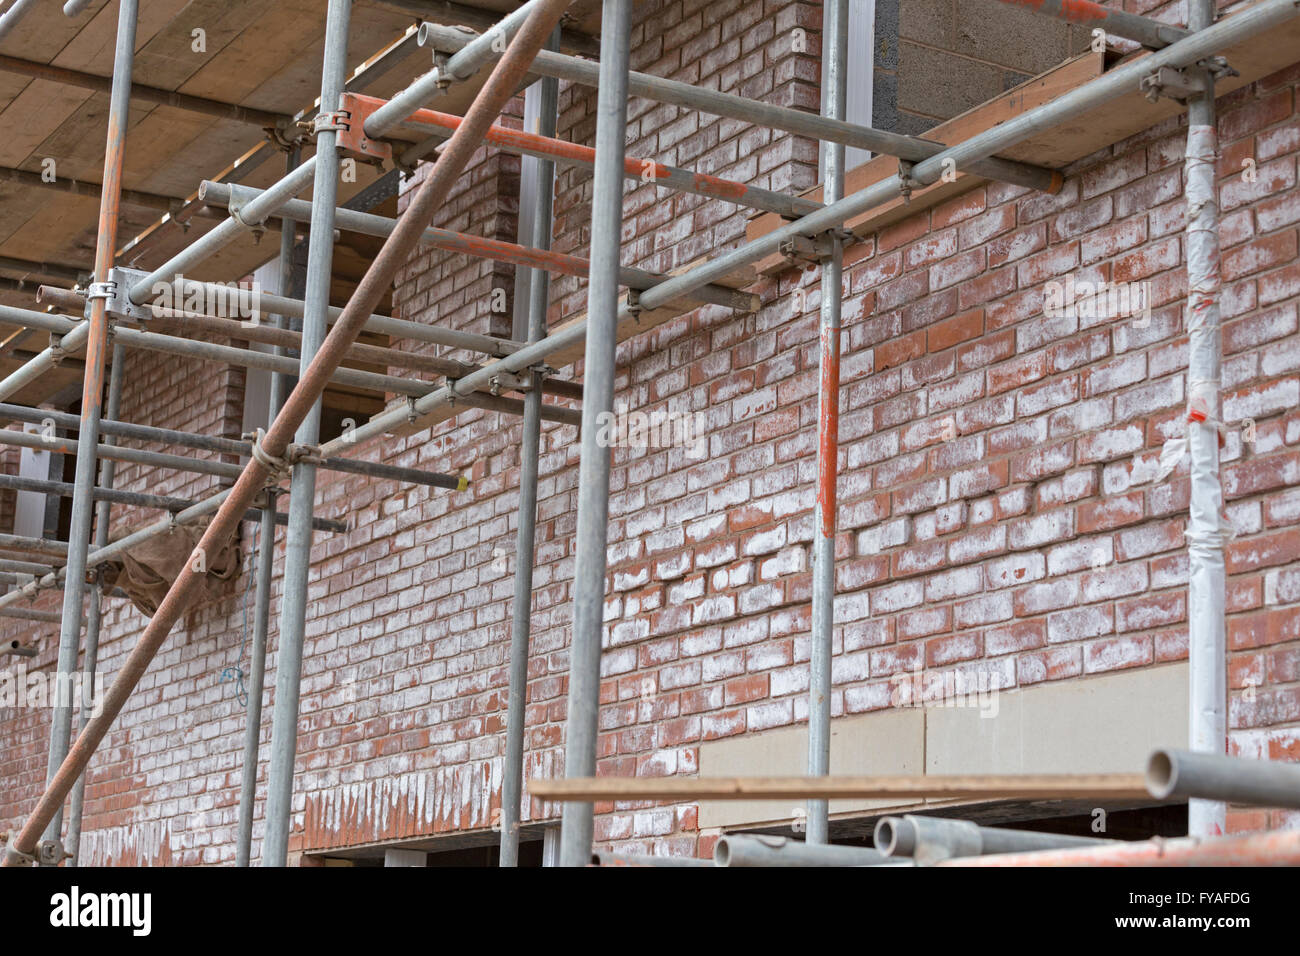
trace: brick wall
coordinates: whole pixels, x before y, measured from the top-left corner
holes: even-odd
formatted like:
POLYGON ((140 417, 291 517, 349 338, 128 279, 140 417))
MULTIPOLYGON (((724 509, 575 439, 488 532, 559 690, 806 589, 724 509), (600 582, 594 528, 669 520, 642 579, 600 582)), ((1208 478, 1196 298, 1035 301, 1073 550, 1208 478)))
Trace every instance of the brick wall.
MULTIPOLYGON (((1182 127, 1174 120, 1075 163, 1057 197, 989 184, 859 242, 847 250, 833 712, 840 716, 888 708, 891 676, 920 662, 931 675, 984 673, 1009 690, 1186 657, 1185 469, 1158 483, 1148 479, 1164 439, 1178 432, 1184 401, 1182 127), (1067 277, 1148 282, 1155 300, 1150 322, 1049 319, 1043 313, 1045 283, 1067 277)), ((804 722, 806 707, 817 369, 817 275, 794 271, 758 285, 764 307, 748 317, 706 306, 620 346, 616 404, 705 415, 709 455, 694 460, 682 448, 614 450, 599 763, 603 773, 693 773, 701 742, 804 722)), ((370 458, 471 475, 473 487, 457 494, 321 473, 317 514, 349 519, 347 534, 316 537, 311 571, 293 847, 310 851, 436 833, 490 830, 499 803, 518 481, 518 420, 470 411, 437 428, 371 445, 370 458)), ((1232 749, 1248 756, 1299 757, 1300 557, 1300 414, 1297 68, 1221 99, 1224 266, 1225 492, 1237 537, 1228 548, 1232 749), (1255 158, 1259 177, 1246 183, 1240 159, 1255 158)), ((192 613, 176 630, 93 765, 87 849, 91 862, 231 862, 243 716, 220 672, 241 654, 243 577, 231 596, 192 613)), ((815 4, 673 1, 638 6, 634 67, 810 110, 817 101, 818 56, 790 50, 789 28, 820 26, 815 4)), ((529 775, 561 773, 579 448, 576 428, 544 425, 526 743, 529 775)), ((817 153, 807 141, 634 100, 628 152, 782 190, 812 185, 817 153)), ((630 184, 625 199, 624 262, 664 271, 742 241, 746 216, 727 205, 630 184)), ((402 316, 479 330, 496 327, 481 297, 508 274, 488 264, 422 253, 411 262, 394 299, 402 316)), ((699 831, 693 806, 599 810, 597 840, 626 849, 707 855, 715 835, 699 831)), ((150 423, 214 431, 239 418, 228 403, 237 383, 195 366, 170 406, 145 384, 125 414, 150 423)), ((45 715, 1 713, 7 787, 0 827, 22 820, 44 775, 45 715)), ((468 176, 444 216, 466 231, 503 235, 516 166, 487 151, 468 176)), ((558 182, 557 250, 586 253, 590 175, 566 170, 558 182)), ((111 600, 103 668, 114 673, 142 625, 137 612, 111 600)), ((594 133, 594 93, 562 89, 561 136, 590 144, 594 133)), ((582 282, 554 282, 553 321, 583 309, 582 282)), ((1293 813, 1233 813, 1233 828, 1295 825, 1293 813)), ((172 359, 139 369, 141 382, 178 367, 172 359)), ((45 626, 41 663, 51 667, 54 628, 45 626)), ((556 815, 535 803, 526 818, 556 815)))

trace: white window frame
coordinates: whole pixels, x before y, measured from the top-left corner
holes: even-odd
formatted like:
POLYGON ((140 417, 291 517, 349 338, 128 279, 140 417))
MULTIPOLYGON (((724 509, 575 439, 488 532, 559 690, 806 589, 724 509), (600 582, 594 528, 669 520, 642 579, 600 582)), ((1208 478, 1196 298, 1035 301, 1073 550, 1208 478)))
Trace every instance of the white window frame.
MULTIPOLYGON (((874 76, 875 22, 875 0, 849 0, 848 23, 848 37, 846 121, 868 127, 872 126, 874 76)), ((846 146, 846 171, 868 162, 874 155, 869 151, 846 146)), ((825 169, 824 150, 819 150, 819 181, 825 181, 825 169)), ((823 72, 826 61, 823 57, 823 72)))

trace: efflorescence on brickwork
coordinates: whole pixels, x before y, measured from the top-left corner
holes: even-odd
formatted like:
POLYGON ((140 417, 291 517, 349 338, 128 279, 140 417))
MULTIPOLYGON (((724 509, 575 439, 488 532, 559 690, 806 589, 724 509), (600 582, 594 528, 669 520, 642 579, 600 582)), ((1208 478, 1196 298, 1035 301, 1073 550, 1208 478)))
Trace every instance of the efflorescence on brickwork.
MULTIPOLYGON (((898 673, 981 675, 1006 690, 1186 659, 1186 469, 1155 480, 1162 443, 1180 433, 1185 404, 1183 123, 1177 118, 1074 163, 1055 197, 990 183, 895 224, 846 249, 833 714, 889 709, 898 673), (1141 283, 1152 306, 1147 318, 1044 315, 1045 289, 1063 280, 1141 283)), ((692 774, 702 743, 806 721, 817 364, 817 278, 796 269, 759 283, 763 309, 745 316, 707 305, 620 346, 616 407, 704 415, 707 457, 654 447, 613 449, 599 770, 614 774, 692 774)), ((322 472, 316 513, 350 518, 348 534, 316 537, 310 581, 293 846, 309 850, 492 827, 499 815, 518 476, 519 421, 493 413, 465 412, 453 422, 369 448, 379 460, 470 475, 471 489, 454 494, 322 472)), ((1300 255, 1298 67, 1221 98, 1225 438, 1222 480, 1235 538, 1228 546, 1230 746, 1244 756, 1300 758, 1300 255)), ((218 863, 232 861, 243 715, 220 674, 240 650, 243 577, 229 597, 193 612, 171 638, 92 766, 85 832, 88 862, 218 863)), ((633 33, 633 68, 815 111, 818 97, 818 5, 725 2, 650 4, 633 33), (811 35, 810 53, 791 49, 793 27, 811 35)), ((561 774, 579 445, 575 428, 543 425, 526 743, 527 776, 561 774)), ((628 153, 779 190, 814 185, 817 148, 807 140, 634 99, 629 115, 628 153)), ((625 195, 624 263, 664 272, 742 241, 747 214, 725 204, 629 182, 625 195)), ((512 269, 424 250, 404 270, 393 300, 401 316, 477 331, 506 332, 510 318, 488 307, 493 288, 513 296, 512 269)), ((127 418, 199 431, 238 431, 240 383, 207 367, 151 358, 127 418)), ((440 226, 514 239, 519 163, 487 149, 450 198, 440 226)), ((596 840, 626 850, 708 855, 714 836, 699 832, 695 807, 597 807, 596 840)), ((22 819, 45 777, 46 714, 0 714, 6 796, 0 827, 22 819)), ((586 254, 591 176, 562 169, 557 184, 556 250, 586 254)), ((559 135, 588 145, 594 137, 594 92, 562 86, 559 135)), ((142 626, 138 614, 114 599, 109 606, 102 664, 111 676, 142 626)), ((120 486, 194 497, 212 479, 162 477, 122 465, 120 486)), ((584 310, 584 282, 563 276, 553 283, 552 322, 584 310)), ((1293 814, 1254 810, 1229 817, 1236 829, 1294 824, 1293 814)), ((41 633, 43 666, 53 666, 53 627, 7 622, 3 633, 41 633)), ((554 819, 559 808, 530 804, 524 820, 554 819)), ((279 575, 270 613, 278 621, 279 575)))

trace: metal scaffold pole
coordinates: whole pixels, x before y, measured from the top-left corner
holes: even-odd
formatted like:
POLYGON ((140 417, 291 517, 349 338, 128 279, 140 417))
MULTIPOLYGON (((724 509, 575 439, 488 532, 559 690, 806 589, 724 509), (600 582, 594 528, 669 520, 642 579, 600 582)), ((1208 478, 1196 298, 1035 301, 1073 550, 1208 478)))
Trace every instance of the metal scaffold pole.
MULTIPOLYGON (((87 564, 93 518, 94 501, 92 494, 96 481, 98 429, 104 390, 104 368, 109 336, 105 282, 114 263, 117 242, 118 220, 139 0, 120 0, 95 259, 94 281, 90 300, 79 432, 81 442, 76 462, 57 671, 68 679, 59 682, 60 694, 53 710, 46 786, 52 783, 70 748, 72 716, 70 687, 77 668, 87 564)), ((63 827, 61 804, 42 837, 57 844, 63 827)))
MULTIPOLYGON (((99 586, 100 572, 97 568, 90 593, 83 658, 80 713, 80 728, 84 729, 89 720, 93 698, 86 700, 94 691, 94 677, 97 666, 98 648, 103 616, 103 595, 99 586)), ((66 842, 67 866, 80 866, 80 844, 87 770, 78 777, 72 793, 66 842)), ((125 352, 121 345, 115 345, 112 354, 106 412, 109 420, 116 420, 120 413, 125 352)), ((96 549, 103 548, 109 541, 111 502, 103 500, 96 502, 94 541, 96 549)), ((115 480, 116 461, 105 457, 100 467, 100 487, 112 489, 115 480)), ((113 438, 107 437, 106 444, 113 444, 113 438)))
MULTIPOLYGON (((611 450, 601 440, 601 416, 612 412, 619 309, 618 275, 621 247, 624 148, 627 116, 631 15, 631 0, 603 0, 600 73, 597 101, 596 150, 590 239, 591 257, 585 347, 579 492, 575 544, 576 560, 573 585, 573 619, 565 747, 565 775, 569 777, 593 776, 596 769, 611 450)), ((561 866, 583 866, 590 862, 594 827, 591 804, 566 802, 562 812, 561 866)))
MULTIPOLYGON (((250 656, 250 668, 245 709, 245 730, 236 849, 236 867, 250 866, 258 762, 262 717, 262 702, 269 626, 273 563, 275 554, 276 495, 268 489, 268 501, 262 512, 257 544, 254 625, 250 656)), ((279 293, 291 295, 292 287, 296 230, 287 220, 282 230, 279 257, 279 293)), ((268 403, 268 420, 273 419, 279 411, 288 390, 287 378, 279 373, 271 373, 268 403)), ((300 161, 299 148, 290 149, 287 161, 288 173, 293 171, 300 161)), ((285 327, 284 316, 275 316, 275 327, 285 327)))
MULTIPOLYGON (((830 772, 830 738, 838 455, 838 427, 840 392, 840 359, 843 241, 834 228, 824 235, 829 246, 820 264, 820 362, 818 418, 817 477, 812 558, 812 630, 811 634, 807 774, 820 777, 830 772)), ((831 0, 824 6, 822 114, 836 120, 844 120, 847 96, 848 0, 831 0)), ((841 143, 821 143, 825 200, 832 204, 843 197, 846 149, 841 143)), ((816 799, 807 803, 806 841, 809 845, 829 843, 828 800, 816 799)))
MULTIPOLYGON (((1190 516, 1186 533, 1189 556, 1188 603, 1189 639, 1189 744, 1193 751, 1223 755, 1226 747, 1226 705, 1227 701, 1224 543, 1230 531, 1223 513, 1223 493, 1220 480, 1219 443, 1221 374, 1220 305, 1221 274, 1217 177, 1218 152, 1214 75, 1209 69, 1188 67, 1188 75, 1201 81, 1204 91, 1189 100, 1185 171, 1187 211, 1186 238, 1188 293, 1186 319, 1189 342, 1187 439, 1191 462, 1190 516)), ((1188 813, 1189 835, 1197 837, 1217 836, 1226 832, 1226 805, 1221 801, 1190 799, 1188 813)), ((1189 25, 1194 32, 1208 29, 1215 20, 1215 0, 1190 0, 1189 25)))
MULTIPOLYGON (((522 808, 524 741, 525 731, 540 445, 542 373, 537 367, 531 372, 532 388, 526 393, 520 450, 519 518, 516 544, 507 712, 507 738, 502 793, 502 822, 499 862, 502 867, 517 866, 522 808)), ((533 165, 533 212, 531 246, 546 251, 551 246, 555 166, 550 160, 538 158, 533 165)), ((528 342, 539 341, 546 336, 549 299, 549 273, 544 269, 532 269, 516 277, 516 290, 522 281, 528 281, 528 342)), ((538 134, 554 138, 557 126, 558 80, 544 77, 535 88, 538 101, 538 134)), ((553 33, 549 47, 559 49, 559 29, 553 33)))
MULTIPOLYGON (((304 460, 293 464, 278 642, 275 703, 272 714, 272 731, 262 866, 285 866, 287 857, 298 724, 300 684, 307 605, 307 587, 312 543, 311 522, 315 499, 316 466, 304 460)), ((309 241, 299 378, 313 361, 326 335, 333 254, 334 212, 336 208, 340 165, 338 130, 327 121, 318 125, 314 171, 312 223, 309 241)), ((328 120, 331 111, 337 109, 347 76, 347 52, 352 0, 329 0, 320 100, 322 118, 328 120)), ((319 440, 321 400, 318 394, 297 430, 295 442, 314 446, 319 440)))
MULTIPOLYGON (((1187 66, 1300 15, 1296 0, 1264 0, 1256 5, 1149 56, 1116 65, 1106 73, 1043 104, 947 148, 911 167, 906 184, 897 173, 761 236, 726 251, 638 295, 638 306, 642 311, 655 308, 781 250, 783 244, 799 237, 815 236, 893 200, 906 191, 937 182, 948 168, 961 169, 982 157, 988 157, 1031 136, 1134 90, 1146 76, 1164 66, 1187 66)), ((323 444, 322 454, 341 453, 397 427, 412 415, 422 416, 464 400, 468 394, 487 385, 503 371, 516 372, 585 340, 589 323, 585 315, 551 331, 546 340, 528 345, 413 402, 410 407, 384 411, 358 427, 345 442, 338 439, 323 444)), ((622 320, 632 319, 631 309, 625 304, 618 312, 622 320)))
MULTIPOLYGON (((943 145, 926 139, 873 129, 788 107, 782 107, 680 81, 666 79, 634 71, 629 74, 628 90, 632 96, 643 98, 812 138, 899 157, 910 162, 918 162, 943 152, 943 145)), ((1060 172, 1011 160, 983 157, 964 168, 983 177, 1056 192, 1063 182, 1060 172)), ((598 63, 543 50, 534 64, 535 73, 597 88, 604 84, 598 63)), ((420 41, 437 49, 459 49, 468 42, 462 32, 425 23, 420 30, 420 41)))

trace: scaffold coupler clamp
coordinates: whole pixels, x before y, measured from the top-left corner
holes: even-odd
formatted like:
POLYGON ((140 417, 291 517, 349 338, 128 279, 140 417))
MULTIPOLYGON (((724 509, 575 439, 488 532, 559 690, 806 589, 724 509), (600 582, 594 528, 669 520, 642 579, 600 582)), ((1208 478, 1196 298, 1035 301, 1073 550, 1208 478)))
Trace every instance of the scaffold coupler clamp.
POLYGON ((10 840, 6 848, 5 852, 9 862, 15 865, 25 865, 29 866, 38 863, 38 858, 36 853, 25 853, 21 851, 14 845, 14 841, 10 840))
POLYGON ((452 85, 454 78, 448 72, 446 68, 451 56, 443 51, 435 49, 432 54, 433 72, 436 78, 435 83, 439 90, 445 91, 452 85))
POLYGON ((67 353, 62 344, 64 336, 62 333, 57 333, 51 332, 49 338, 49 344, 48 349, 51 363, 56 366, 60 365, 63 359, 67 357, 67 353))
POLYGON ((92 282, 87 288, 86 296, 87 308, 95 299, 104 299, 109 306, 117 298, 118 284, 110 272, 110 277, 104 282, 92 282))
POLYGON ((286 450, 285 458, 292 466, 304 461, 311 463, 322 461, 320 445, 299 443, 291 443, 286 450))
POLYGON ((40 592, 39 580, 34 577, 21 587, 21 591, 26 598, 31 602, 36 602, 40 592))
POLYGON ((251 219, 244 215, 244 211, 247 207, 256 197, 257 193, 248 187, 233 183, 229 185, 230 195, 227 210, 229 215, 237 224, 251 233, 254 239, 255 244, 259 244, 266 231, 265 218, 251 219))
MULTIPOLYGON (((418 420, 418 415, 414 396, 406 396, 405 400, 407 407, 407 421, 409 425, 415 425, 418 420)), ((457 395, 455 388, 455 380, 448 379, 447 386, 450 396, 448 402, 449 406, 454 406, 457 395)))
POLYGON ((264 127, 264 131, 273 146, 283 152, 287 153, 299 146, 309 137, 302 125, 291 120, 284 120, 273 126, 264 127))
POLYGON ((814 241, 809 236, 796 235, 782 241, 778 247, 778 253, 792 266, 800 264, 814 264, 817 260, 814 241))
POLYGON ((291 474, 293 463, 288 452, 283 456, 274 456, 264 448, 265 430, 258 427, 254 432, 246 434, 243 438, 251 442, 250 454, 252 458, 264 467, 268 473, 264 487, 277 485, 291 474))
POLYGON ((640 320, 640 316, 644 308, 641 302, 641 291, 629 288, 626 299, 626 310, 639 325, 640 320))
POLYGON ((921 188, 925 185, 912 176, 916 163, 899 158, 898 163, 898 175, 900 182, 900 194, 905 204, 910 204, 912 196, 914 190, 921 188))
POLYGON ((1199 61, 1191 68, 1160 67, 1140 80, 1140 89, 1149 101, 1155 102, 1163 96, 1185 105, 1189 99, 1207 92, 1207 85, 1202 74, 1207 71, 1213 80, 1239 75, 1238 71, 1227 63, 1223 56, 1213 56, 1199 61))
POLYGON ((415 164, 409 164, 402 161, 401 156, 398 152, 394 151, 392 162, 394 168, 401 174, 403 183, 409 181, 416 173, 418 162, 415 164))
POLYGON ((783 240, 777 250, 791 266, 801 265, 809 267, 819 265, 833 254, 832 240, 837 239, 845 241, 855 238, 850 231, 835 227, 813 237, 799 235, 783 240))
POLYGON ((310 136, 314 138, 324 131, 332 131, 339 132, 348 130, 350 126, 351 112, 344 109, 338 109, 331 111, 321 111, 315 114, 309 122, 305 120, 297 125, 310 131, 310 136))
POLYGON ((100 283, 90 283, 86 295, 85 317, 89 318, 93 301, 97 299, 105 299, 107 312, 112 316, 126 319, 133 322, 142 323, 151 316, 151 309, 147 306, 138 305, 131 301, 130 290, 147 277, 149 273, 121 266, 115 266, 109 270, 107 281, 100 283))

